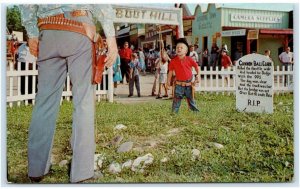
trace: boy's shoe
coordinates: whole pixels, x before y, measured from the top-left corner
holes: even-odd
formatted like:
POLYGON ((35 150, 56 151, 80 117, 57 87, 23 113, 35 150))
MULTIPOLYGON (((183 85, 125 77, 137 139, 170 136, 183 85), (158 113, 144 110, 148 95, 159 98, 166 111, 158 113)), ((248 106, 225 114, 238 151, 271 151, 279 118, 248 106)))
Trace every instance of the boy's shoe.
POLYGON ((157 96, 156 99, 161 99, 162 97, 161 96, 157 96))
POLYGON ((139 95, 138 93, 138 97, 141 97, 140 93, 139 95))
POLYGON ((163 97, 168 97, 168 95, 164 95, 163 97))
POLYGON ((128 95, 128 97, 132 97, 134 95, 128 95))

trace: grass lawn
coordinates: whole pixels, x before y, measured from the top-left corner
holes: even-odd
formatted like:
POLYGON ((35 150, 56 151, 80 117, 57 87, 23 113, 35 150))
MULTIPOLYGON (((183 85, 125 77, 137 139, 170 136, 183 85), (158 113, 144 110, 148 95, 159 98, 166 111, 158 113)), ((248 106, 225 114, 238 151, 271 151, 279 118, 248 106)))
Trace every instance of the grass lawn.
MULTIPOLYGON (((186 101, 182 101, 182 105, 178 115, 170 115, 171 100, 158 100, 154 103, 132 104, 122 104, 102 102, 97 104, 96 111, 96 142, 97 146, 96 153, 104 154, 106 158, 103 165, 102 172, 104 176, 95 182, 100 183, 134 183, 179 182, 197 182, 201 183, 220 182, 292 182, 294 175, 294 150, 293 107, 294 103, 292 94, 280 95, 274 95, 274 114, 239 113, 235 110, 235 96, 208 94, 197 94, 197 105, 201 110, 200 114, 188 111, 186 101), (133 172, 129 168, 116 175, 108 173, 108 165, 113 162, 123 163, 129 159, 133 160, 149 153, 153 154, 154 159, 153 163, 145 168, 144 172, 133 172), (130 152, 117 153, 117 147, 106 144, 118 135, 123 135, 122 143, 131 141, 135 144, 130 152), (199 149, 200 157, 193 162, 192 159, 192 149, 199 149), (117 124, 124 124, 128 128, 123 130, 113 130, 117 124), (215 147, 214 143, 223 144, 223 148, 219 149, 215 147), (160 162, 164 157, 168 158, 168 162, 160 162)), ((7 147, 8 181, 14 183, 31 183, 27 177, 27 137, 31 116, 32 106, 20 106, 22 107, 7 108, 7 147)), ((57 124, 52 155, 53 172, 42 181, 42 183, 68 183, 67 166, 59 167, 59 162, 63 160, 70 160, 72 155, 69 143, 71 134, 72 114, 73 107, 71 102, 64 101, 61 107, 57 124)))

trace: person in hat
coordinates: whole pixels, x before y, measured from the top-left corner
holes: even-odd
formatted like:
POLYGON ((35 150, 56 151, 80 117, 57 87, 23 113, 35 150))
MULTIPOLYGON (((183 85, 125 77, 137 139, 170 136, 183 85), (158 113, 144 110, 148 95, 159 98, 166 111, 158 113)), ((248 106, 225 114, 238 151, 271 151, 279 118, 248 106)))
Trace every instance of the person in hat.
POLYGON ((172 108, 172 112, 178 113, 181 103, 182 98, 185 97, 187 98, 187 102, 190 110, 198 112, 199 110, 196 105, 194 98, 194 83, 199 83, 200 79, 200 70, 197 64, 192 57, 185 55, 189 55, 189 46, 185 38, 179 38, 176 42, 176 58, 172 59, 169 66, 169 70, 167 82, 167 86, 170 86, 171 79, 173 74, 175 73, 176 77, 172 108), (192 67, 196 68, 195 69, 197 74, 194 82, 193 80, 192 67))

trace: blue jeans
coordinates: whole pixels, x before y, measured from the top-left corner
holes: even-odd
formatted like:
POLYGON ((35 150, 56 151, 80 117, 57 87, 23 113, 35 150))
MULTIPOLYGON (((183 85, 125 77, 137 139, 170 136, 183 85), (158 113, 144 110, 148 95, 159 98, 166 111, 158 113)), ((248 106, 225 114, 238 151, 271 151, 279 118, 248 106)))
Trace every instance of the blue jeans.
POLYGON ((193 100, 192 91, 192 86, 184 86, 176 85, 174 94, 172 108, 172 112, 178 113, 181 103, 181 101, 183 98, 185 96, 187 100, 188 106, 190 110, 198 112, 199 110, 196 106, 194 98, 193 100))

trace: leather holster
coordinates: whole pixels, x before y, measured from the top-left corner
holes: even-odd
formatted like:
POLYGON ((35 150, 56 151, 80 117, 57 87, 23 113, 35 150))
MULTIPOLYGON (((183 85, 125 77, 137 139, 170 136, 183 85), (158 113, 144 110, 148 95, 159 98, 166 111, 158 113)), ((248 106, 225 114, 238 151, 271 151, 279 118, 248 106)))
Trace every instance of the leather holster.
POLYGON ((92 80, 92 84, 98 84, 102 82, 103 73, 105 70, 105 60, 106 56, 103 41, 101 37, 102 36, 98 36, 97 42, 94 42, 92 46, 93 46, 93 53, 92 51, 93 56, 93 60, 92 67, 93 71, 92 80))

